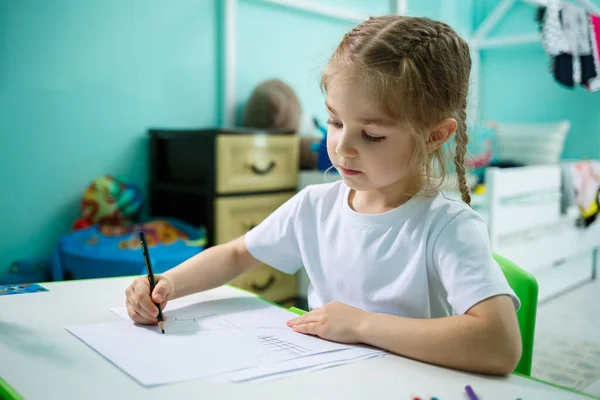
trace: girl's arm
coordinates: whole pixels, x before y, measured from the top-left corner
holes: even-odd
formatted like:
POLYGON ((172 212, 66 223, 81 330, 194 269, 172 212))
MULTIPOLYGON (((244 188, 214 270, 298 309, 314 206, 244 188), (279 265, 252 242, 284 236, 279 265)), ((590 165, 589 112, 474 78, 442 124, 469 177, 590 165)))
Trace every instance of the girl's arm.
POLYGON ((293 320, 289 324, 295 331, 316 335, 325 339, 350 343, 365 343, 407 357, 434 364, 473 372, 497 375, 503 375, 512 372, 521 358, 521 337, 512 301, 508 296, 500 295, 485 300, 472 307, 466 314, 433 319, 415 319, 377 313, 369 313, 341 303, 331 303, 293 320))
POLYGON ((229 242, 206 249, 163 274, 173 282, 175 291, 172 298, 176 298, 218 287, 228 282, 259 264, 257 260, 248 252, 245 242, 245 237, 241 236, 229 242))
POLYGON ((163 309, 169 300, 221 286, 259 263, 248 251, 243 236, 230 242, 209 248, 188 259, 172 269, 156 276, 158 283, 151 293, 149 282, 146 276, 138 276, 126 290, 126 303, 129 316, 135 322, 141 324, 153 324, 157 323, 158 309, 154 302, 159 303, 163 309))
POLYGON ((382 314, 367 313, 357 332, 361 342, 388 350, 405 356, 423 361, 476 372, 492 374, 506 374, 512 372, 521 358, 521 338, 512 300, 506 296, 497 296, 477 304, 465 314, 435 319, 411 319, 382 314))

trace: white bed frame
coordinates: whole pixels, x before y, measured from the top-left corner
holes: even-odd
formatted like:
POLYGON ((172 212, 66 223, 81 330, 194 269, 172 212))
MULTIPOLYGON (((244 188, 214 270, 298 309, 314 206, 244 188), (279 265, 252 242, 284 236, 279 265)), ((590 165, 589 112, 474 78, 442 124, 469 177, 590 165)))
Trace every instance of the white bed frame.
POLYGON ((510 260, 533 275, 537 279, 539 286, 539 301, 543 302, 585 282, 595 279, 597 252, 600 247, 600 220, 587 227, 577 226, 578 212, 574 207, 561 214, 563 178, 561 165, 548 165, 513 168, 487 168, 485 176, 486 193, 472 205, 487 221, 492 251, 510 260))

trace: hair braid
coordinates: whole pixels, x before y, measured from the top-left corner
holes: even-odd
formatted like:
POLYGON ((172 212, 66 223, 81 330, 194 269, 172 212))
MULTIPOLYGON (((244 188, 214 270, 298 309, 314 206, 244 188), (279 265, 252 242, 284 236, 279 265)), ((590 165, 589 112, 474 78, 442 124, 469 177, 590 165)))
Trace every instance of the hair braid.
POLYGON ((458 179, 458 186, 461 193, 461 196, 464 202, 470 205, 471 198, 470 195, 466 180, 466 171, 464 165, 464 160, 468 141, 466 121, 466 112, 464 107, 457 112, 461 115, 457 119, 457 129, 455 135, 456 148, 454 162, 458 179))

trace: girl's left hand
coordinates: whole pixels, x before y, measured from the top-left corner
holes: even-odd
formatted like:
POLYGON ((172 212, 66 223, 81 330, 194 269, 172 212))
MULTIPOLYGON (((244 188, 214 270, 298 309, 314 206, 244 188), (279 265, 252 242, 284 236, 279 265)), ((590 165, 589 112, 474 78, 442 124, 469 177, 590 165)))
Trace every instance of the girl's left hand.
POLYGON ((340 302, 332 302, 320 307, 319 307, 301 316, 288 321, 287 325, 297 332, 318 336, 324 339, 344 343, 359 343, 359 329, 363 323, 368 313, 359 309, 340 302))

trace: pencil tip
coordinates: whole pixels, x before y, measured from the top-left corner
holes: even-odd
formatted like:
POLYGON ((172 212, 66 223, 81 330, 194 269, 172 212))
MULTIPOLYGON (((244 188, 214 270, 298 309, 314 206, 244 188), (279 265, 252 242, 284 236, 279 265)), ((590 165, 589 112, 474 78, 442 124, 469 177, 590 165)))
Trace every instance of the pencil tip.
POLYGON ((164 329, 161 329, 162 333, 164 334, 165 333, 164 329))

